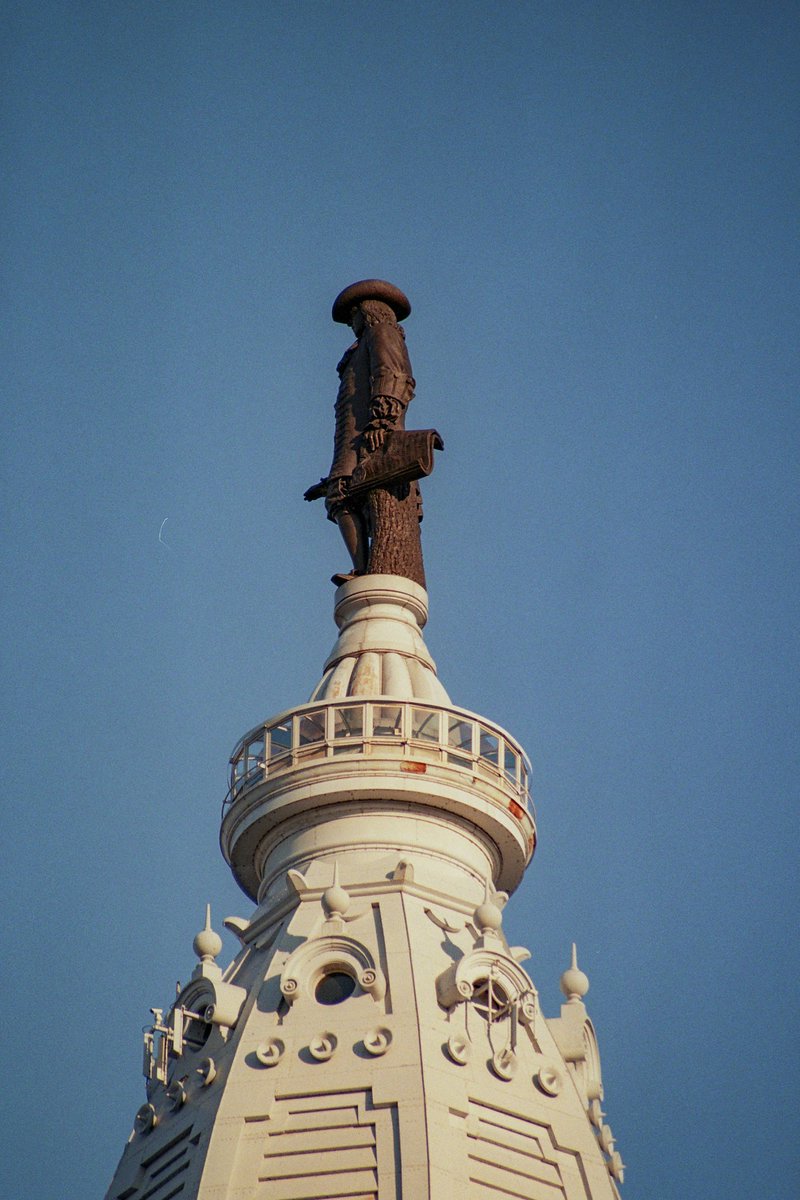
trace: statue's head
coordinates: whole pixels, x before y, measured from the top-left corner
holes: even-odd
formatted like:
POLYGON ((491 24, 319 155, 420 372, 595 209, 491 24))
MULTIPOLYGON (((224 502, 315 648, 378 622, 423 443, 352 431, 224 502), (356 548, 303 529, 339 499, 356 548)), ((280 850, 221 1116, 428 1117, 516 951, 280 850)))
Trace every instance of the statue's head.
POLYGON ((398 321, 404 320, 411 312, 411 305, 404 293, 398 288, 384 280, 370 279, 356 282, 343 290, 337 297, 332 308, 333 321, 351 326, 353 310, 360 309, 366 321, 370 319, 367 315, 369 309, 364 307, 378 301, 381 307, 387 305, 398 321))
POLYGON ((365 300, 352 310, 349 323, 358 338, 362 335, 365 326, 374 326, 380 324, 388 324, 397 325, 396 315, 392 307, 382 301, 376 300, 365 300))

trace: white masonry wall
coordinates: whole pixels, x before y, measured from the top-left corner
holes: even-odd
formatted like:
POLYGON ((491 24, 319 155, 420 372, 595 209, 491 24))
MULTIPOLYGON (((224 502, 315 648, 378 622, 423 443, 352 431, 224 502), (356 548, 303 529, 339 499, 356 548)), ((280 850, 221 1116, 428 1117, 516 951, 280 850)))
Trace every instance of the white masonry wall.
POLYGON ((345 584, 336 594, 341 635, 311 705, 289 718, 296 742, 278 757, 264 738, 264 757, 237 792, 223 819, 222 848, 244 888, 261 899, 251 921, 231 921, 243 950, 224 975, 214 961, 221 943, 209 926, 194 942, 200 961, 191 980, 152 1036, 148 1094, 108 1194, 108 1200, 333 1200, 477 1200, 492 1197, 613 1199, 623 1168, 600 1109, 602 1090, 596 1040, 582 1000, 589 983, 574 963, 561 980, 567 997, 559 1018, 546 1022, 524 963, 528 951, 506 945, 501 911, 533 850, 536 834, 518 763, 513 781, 480 756, 482 742, 439 685, 388 698, 404 702, 396 737, 387 744, 365 731, 342 755, 329 705, 346 698, 372 703, 382 691, 319 696, 333 679, 357 679, 359 644, 372 656, 368 687, 382 689, 387 675, 409 681, 436 672, 420 636, 428 608, 422 588, 394 577, 368 577, 345 584), (442 738, 454 724, 474 740, 461 748, 415 743, 408 724, 416 704, 433 705, 442 738), (379 661, 387 654, 411 660, 410 670, 385 672, 379 661))

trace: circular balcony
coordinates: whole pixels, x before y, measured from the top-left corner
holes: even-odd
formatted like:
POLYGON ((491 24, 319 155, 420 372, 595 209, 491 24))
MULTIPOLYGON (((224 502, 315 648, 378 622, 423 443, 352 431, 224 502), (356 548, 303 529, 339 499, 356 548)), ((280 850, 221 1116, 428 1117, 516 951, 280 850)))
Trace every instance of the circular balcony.
POLYGON ((479 716, 449 707, 381 700, 312 704, 287 711, 248 732, 235 746, 230 761, 230 787, 223 804, 223 818, 229 807, 253 787, 311 759, 354 755, 366 758, 387 756, 443 763, 485 776, 508 793, 509 798, 526 811, 530 809, 529 762, 523 750, 507 733, 479 716))
POLYGON ((535 826, 529 790, 530 763, 520 745, 503 730, 477 714, 424 700, 352 699, 311 703, 287 711, 250 730, 236 745, 230 760, 230 787, 223 803, 221 839, 224 854, 247 893, 257 892, 260 869, 252 860, 258 837, 290 815, 322 810, 341 799, 428 804, 484 831, 498 847, 499 859, 514 859, 514 878, 531 856, 535 843, 535 826))

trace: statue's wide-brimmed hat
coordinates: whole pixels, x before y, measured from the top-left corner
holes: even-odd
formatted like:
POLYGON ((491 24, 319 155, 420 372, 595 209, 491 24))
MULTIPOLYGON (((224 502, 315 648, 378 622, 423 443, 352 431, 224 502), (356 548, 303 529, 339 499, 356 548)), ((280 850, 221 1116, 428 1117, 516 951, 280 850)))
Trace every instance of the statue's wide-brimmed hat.
POLYGON ((403 320, 411 313, 411 305, 408 299, 400 289, 384 280, 376 279, 369 279, 355 282, 340 292, 333 304, 332 311, 333 320, 339 323, 348 324, 352 309, 364 300, 379 300, 391 306, 399 322, 403 320))

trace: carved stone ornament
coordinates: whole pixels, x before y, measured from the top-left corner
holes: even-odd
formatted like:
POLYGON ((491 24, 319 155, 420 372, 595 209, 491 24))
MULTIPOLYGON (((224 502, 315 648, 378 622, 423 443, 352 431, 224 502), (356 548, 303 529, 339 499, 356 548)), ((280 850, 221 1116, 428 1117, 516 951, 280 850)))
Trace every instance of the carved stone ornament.
POLYGON ((152 1103, 146 1103, 138 1109, 134 1119, 134 1127, 137 1133, 144 1135, 150 1133, 158 1123, 158 1116, 152 1103))
POLYGON ((173 1111, 177 1111, 185 1104, 188 1097, 185 1081, 181 1079, 175 1081, 169 1085, 166 1092, 167 1098, 173 1111))
POLYGON ((202 1086, 206 1087, 211 1085, 217 1077, 217 1067, 213 1058, 209 1057, 202 1060, 196 1072, 200 1077, 202 1082, 202 1086))
POLYGON ((329 1031, 325 1031, 313 1037, 307 1048, 311 1056, 316 1060, 320 1062, 328 1061, 332 1057, 336 1050, 338 1041, 335 1035, 329 1031))
POLYGON ((588 1110, 589 1118, 593 1126, 598 1129, 602 1126, 604 1114, 599 1100, 594 1099, 589 1103, 588 1110))
POLYGON ((191 981, 183 990, 179 998, 180 1005, 189 1011, 200 1014, 207 1023, 228 1029, 235 1026, 247 994, 245 989, 224 982, 220 979, 202 977, 191 981))
POLYGON ((598 1140, 604 1152, 609 1155, 614 1151, 615 1139, 611 1127, 607 1125, 603 1124, 598 1131, 598 1140))
POLYGON ((280 991, 288 1003, 293 1004, 301 993, 312 998, 317 984, 326 973, 340 972, 351 976, 360 989, 377 1001, 382 999, 386 991, 386 981, 368 949, 356 940, 343 935, 332 935, 315 938, 305 943, 292 953, 284 965, 280 983, 280 991))
POLYGON ((506 1082, 511 1081, 516 1075, 518 1068, 518 1062, 517 1057, 513 1050, 509 1047, 504 1047, 494 1053, 490 1062, 490 1066, 497 1077, 506 1082))
POLYGON ((491 1007, 493 999, 497 1018, 504 1016, 503 1010, 514 1009, 521 1024, 533 1025, 536 1014, 536 991, 529 977, 516 961, 499 949, 479 948, 470 952, 437 978, 437 998, 442 1007, 449 1009, 462 1002, 471 1002, 485 1008, 483 997, 487 995, 491 1018, 491 1007))
POLYGON ((552 1064, 543 1064, 537 1073, 536 1078, 536 1082, 541 1090, 547 1095, 553 1097, 557 1096, 563 1088, 564 1082, 562 1073, 552 1064))
POLYGON ((285 1044, 280 1038, 272 1038, 259 1044, 255 1051, 255 1057, 260 1064, 265 1067, 271 1067, 276 1066, 283 1056, 285 1049, 285 1044))
POLYGON ((449 1058, 456 1064, 460 1066, 466 1065, 470 1061, 472 1046, 465 1034, 457 1033, 453 1033, 449 1038, 445 1046, 445 1050, 449 1058))
POLYGON ((390 1029, 383 1027, 377 1027, 372 1029, 364 1036, 363 1043, 365 1050, 373 1056, 378 1057, 383 1055, 388 1050, 392 1040, 392 1035, 390 1029))
POLYGON ((547 1024, 565 1061, 568 1065, 588 1110, 592 1102, 603 1100, 603 1091, 600 1058, 596 1032, 583 1004, 573 1000, 561 1006, 561 1017, 548 1019, 547 1024))

